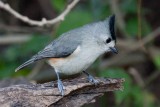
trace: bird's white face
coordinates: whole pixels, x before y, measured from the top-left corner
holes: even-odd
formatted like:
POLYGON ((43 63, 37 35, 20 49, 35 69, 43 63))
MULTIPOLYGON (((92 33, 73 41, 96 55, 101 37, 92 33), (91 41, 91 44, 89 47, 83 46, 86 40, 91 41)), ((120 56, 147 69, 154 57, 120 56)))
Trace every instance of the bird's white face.
POLYGON ((117 49, 115 47, 115 42, 116 44, 115 40, 114 40, 110 37, 107 35, 100 35, 99 38, 100 36, 99 41, 101 41, 101 43, 99 43, 101 48, 104 48, 102 49, 106 52, 110 52, 110 51, 114 53, 118 53, 117 49))
POLYGON ((111 49, 115 48, 115 41, 113 40, 110 42, 105 44, 105 48, 106 52, 112 51, 114 51, 110 49, 113 48, 111 49))

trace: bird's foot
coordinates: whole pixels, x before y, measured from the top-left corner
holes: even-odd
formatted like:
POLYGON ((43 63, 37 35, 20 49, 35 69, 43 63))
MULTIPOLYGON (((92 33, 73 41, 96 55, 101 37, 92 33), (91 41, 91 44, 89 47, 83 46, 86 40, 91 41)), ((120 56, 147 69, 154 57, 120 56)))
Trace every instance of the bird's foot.
POLYGON ((62 96, 64 95, 64 90, 65 88, 61 80, 59 80, 57 81, 58 87, 58 88, 62 96))
POLYGON ((99 81, 95 79, 94 78, 93 76, 89 75, 88 77, 88 81, 95 84, 96 86, 99 82, 99 81))

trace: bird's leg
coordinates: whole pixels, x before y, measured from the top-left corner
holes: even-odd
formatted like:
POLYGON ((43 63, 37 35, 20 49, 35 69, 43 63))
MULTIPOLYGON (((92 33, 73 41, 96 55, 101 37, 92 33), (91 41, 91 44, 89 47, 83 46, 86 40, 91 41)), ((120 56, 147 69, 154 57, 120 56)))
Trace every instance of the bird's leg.
POLYGON ((98 84, 98 80, 94 79, 94 77, 87 72, 83 70, 83 74, 84 72, 88 77, 88 81, 95 84, 96 86, 98 84))
POLYGON ((59 73, 57 71, 56 73, 56 69, 55 71, 57 76, 58 81, 57 79, 58 88, 62 96, 64 95, 64 90, 65 88, 62 82, 59 77, 59 73))

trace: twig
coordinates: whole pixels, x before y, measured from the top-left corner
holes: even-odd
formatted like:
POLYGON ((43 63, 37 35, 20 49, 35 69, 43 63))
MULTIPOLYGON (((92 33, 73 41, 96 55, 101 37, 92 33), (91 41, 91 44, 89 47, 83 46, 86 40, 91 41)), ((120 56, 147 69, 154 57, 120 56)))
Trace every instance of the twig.
POLYGON ((55 18, 50 20, 46 20, 46 18, 42 18, 42 19, 41 21, 37 21, 30 19, 26 16, 21 15, 21 14, 14 10, 9 6, 10 5, 6 3, 6 4, 1 1, 0 2, 0 8, 4 9, 5 10, 20 20, 31 25, 38 26, 52 25, 60 21, 64 20, 65 17, 71 10, 80 0, 73 0, 73 2, 69 4, 65 10, 58 16, 55 18))
POLYGON ((160 31, 160 27, 159 27, 153 31, 142 40, 143 45, 144 45, 156 38, 158 35, 159 37, 160 31))
POLYGON ((142 50, 145 51, 146 51, 146 50, 141 40, 142 40, 142 36, 141 38, 142 34, 142 15, 141 10, 142 12, 141 4, 142 6, 142 0, 138 0, 137 14, 138 20, 138 35, 139 43, 140 45, 142 50))
POLYGON ((0 105, 3 107, 49 107, 47 106, 54 107, 64 107, 64 105, 67 105, 69 107, 81 107, 82 105, 91 103, 96 97, 101 96, 105 93, 107 92, 119 90, 123 90, 123 88, 122 84, 124 81, 124 79, 112 79, 96 78, 100 83, 95 86, 95 85, 88 82, 87 79, 81 78, 75 78, 75 79, 63 81, 65 88, 65 95, 62 97, 58 91, 56 82, 52 82, 41 84, 32 84, 24 85, 26 84, 15 85, 9 86, 11 87, 0 88, 0 105))
POLYGON ((134 68, 129 68, 129 70, 128 70, 130 74, 134 77, 134 79, 136 82, 141 88, 145 86, 145 84, 139 72, 134 68))
POLYGON ((160 71, 154 71, 152 75, 149 76, 146 80, 144 88, 145 88, 149 85, 156 79, 159 77, 160 77, 160 71))
POLYGON ((142 32, 141 34, 142 28, 141 15, 141 7, 142 1, 140 0, 138 0, 138 6, 137 10, 138 24, 138 36, 139 40, 141 40, 141 36, 142 32))
POLYGON ((32 27, 18 26, 14 26, 8 25, 0 24, 0 31, 4 33, 9 33, 7 32, 12 33, 38 33, 36 32, 41 33, 48 33, 48 32, 52 30, 50 29, 48 27, 46 28, 38 27, 34 27, 30 28, 32 27))
POLYGON ((10 44, 17 43, 21 43, 29 41, 31 38, 32 37, 28 35, 30 34, 18 34, 14 35, 10 35, 6 36, 7 35, 3 36, 4 35, 0 36, 0 45, 10 44))

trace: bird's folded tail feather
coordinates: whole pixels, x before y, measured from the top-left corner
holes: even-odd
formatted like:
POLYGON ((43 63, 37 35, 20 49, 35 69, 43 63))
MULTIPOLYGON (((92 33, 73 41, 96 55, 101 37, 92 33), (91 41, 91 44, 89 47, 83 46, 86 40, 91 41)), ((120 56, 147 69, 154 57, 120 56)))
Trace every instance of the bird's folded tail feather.
POLYGON ((27 61, 15 69, 15 73, 16 72, 19 70, 32 63, 35 62, 35 58, 31 58, 31 59, 27 61))

